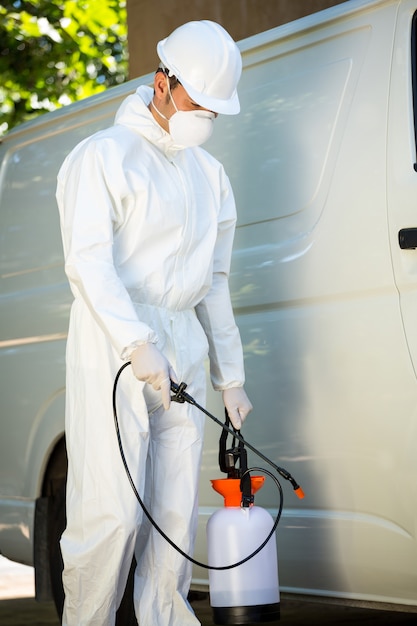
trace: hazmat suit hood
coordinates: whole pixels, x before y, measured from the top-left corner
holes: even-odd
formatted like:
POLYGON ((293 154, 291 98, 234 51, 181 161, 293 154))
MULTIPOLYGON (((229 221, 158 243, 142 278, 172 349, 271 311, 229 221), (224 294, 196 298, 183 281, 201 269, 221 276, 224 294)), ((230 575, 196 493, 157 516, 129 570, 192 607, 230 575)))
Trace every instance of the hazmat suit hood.
POLYGON ((170 158, 173 158, 183 147, 175 145, 170 134, 165 131, 156 121, 148 107, 153 97, 153 89, 145 85, 142 85, 137 88, 136 92, 125 99, 117 111, 115 118, 115 124, 126 126, 138 133, 153 144, 170 158))

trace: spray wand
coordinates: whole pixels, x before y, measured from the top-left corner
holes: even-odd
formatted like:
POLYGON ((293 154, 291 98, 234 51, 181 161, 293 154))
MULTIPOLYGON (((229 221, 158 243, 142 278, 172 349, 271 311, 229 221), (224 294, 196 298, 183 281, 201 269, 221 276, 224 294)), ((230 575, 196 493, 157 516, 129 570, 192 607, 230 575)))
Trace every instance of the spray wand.
POLYGON ((222 428, 227 431, 271 466, 277 471, 279 475, 290 482, 298 498, 303 499, 304 497, 304 492, 289 472, 283 468, 277 465, 242 437, 239 432, 231 428, 226 424, 223 423, 217 418, 196 402, 194 398, 189 394, 185 390, 187 386, 186 383, 182 382, 178 384, 172 381, 171 382, 171 390, 174 394, 170 400, 180 403, 186 402, 196 407, 215 422, 222 428))

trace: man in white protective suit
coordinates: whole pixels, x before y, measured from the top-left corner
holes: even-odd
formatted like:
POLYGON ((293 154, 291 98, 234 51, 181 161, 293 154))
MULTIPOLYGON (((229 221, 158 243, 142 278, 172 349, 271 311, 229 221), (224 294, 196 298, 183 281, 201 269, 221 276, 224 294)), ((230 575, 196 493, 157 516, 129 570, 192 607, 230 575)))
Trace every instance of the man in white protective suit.
POLYGON ((188 383, 187 391, 200 404, 205 405, 205 358, 209 355, 212 386, 221 393, 232 423, 238 430, 252 407, 243 387, 244 373, 241 339, 233 316, 228 285, 228 278, 236 218, 235 204, 230 184, 221 164, 199 146, 210 136, 218 114, 234 115, 240 111, 237 88, 241 73, 241 56, 235 43, 221 26, 208 20, 186 23, 156 45, 161 64, 155 75, 153 88, 142 85, 122 102, 113 126, 86 139, 71 152, 59 171, 57 192, 67 274, 74 297, 67 344, 66 438, 69 462, 67 488, 67 525, 61 540, 65 598, 63 626, 113 626, 134 554, 137 561, 134 585, 135 613, 140 626, 193 626, 200 624, 187 601, 192 566, 144 521, 142 511, 127 478, 118 449, 111 399, 115 376, 125 361, 132 361, 120 377, 117 390, 118 416, 126 459, 135 484, 157 524, 185 553, 192 553, 196 533, 198 484, 205 415, 191 404, 171 402, 170 381, 188 383))

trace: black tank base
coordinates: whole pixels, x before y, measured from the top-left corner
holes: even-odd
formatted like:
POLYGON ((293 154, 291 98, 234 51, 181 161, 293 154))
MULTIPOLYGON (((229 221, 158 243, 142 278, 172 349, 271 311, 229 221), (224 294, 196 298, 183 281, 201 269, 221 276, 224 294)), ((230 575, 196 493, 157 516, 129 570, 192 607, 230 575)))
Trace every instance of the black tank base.
POLYGON ((212 607, 214 624, 219 625, 245 625, 250 624, 263 623, 280 620, 280 602, 272 604, 234 607, 212 607))

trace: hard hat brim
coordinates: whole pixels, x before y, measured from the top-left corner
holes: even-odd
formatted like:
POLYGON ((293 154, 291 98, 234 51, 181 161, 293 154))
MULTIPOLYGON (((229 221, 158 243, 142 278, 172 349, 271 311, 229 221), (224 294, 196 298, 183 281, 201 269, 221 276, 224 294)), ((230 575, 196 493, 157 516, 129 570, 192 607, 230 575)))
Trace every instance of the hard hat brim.
POLYGON ((185 90, 192 100, 204 108, 219 114, 232 115, 238 114, 240 111, 240 104, 237 92, 235 92, 230 99, 226 100, 217 99, 198 92, 184 81, 180 81, 185 90))

